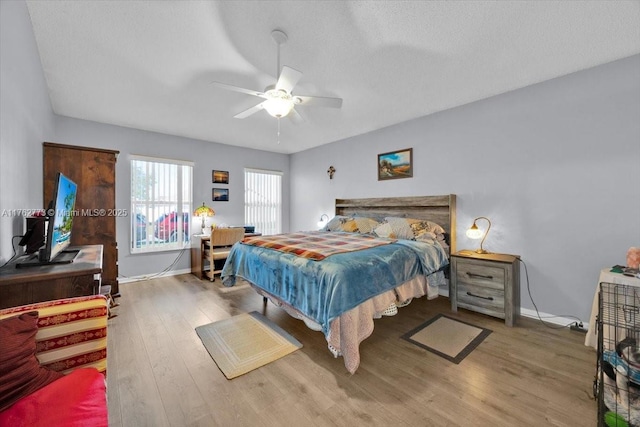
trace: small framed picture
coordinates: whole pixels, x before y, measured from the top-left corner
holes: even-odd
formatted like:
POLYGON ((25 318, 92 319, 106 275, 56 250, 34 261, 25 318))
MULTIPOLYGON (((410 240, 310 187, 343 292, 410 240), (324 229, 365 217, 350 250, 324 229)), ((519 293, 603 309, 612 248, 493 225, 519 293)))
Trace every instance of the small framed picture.
POLYGON ((212 183, 217 184, 229 184, 229 172, 227 171, 223 171, 213 170, 212 173, 212 183))
POLYGON ((212 200, 215 201, 229 201, 229 189, 219 188, 213 188, 212 191, 212 200))
POLYGON ((384 180, 413 177, 412 148, 408 148, 391 152, 379 154, 378 157, 378 180, 384 180))

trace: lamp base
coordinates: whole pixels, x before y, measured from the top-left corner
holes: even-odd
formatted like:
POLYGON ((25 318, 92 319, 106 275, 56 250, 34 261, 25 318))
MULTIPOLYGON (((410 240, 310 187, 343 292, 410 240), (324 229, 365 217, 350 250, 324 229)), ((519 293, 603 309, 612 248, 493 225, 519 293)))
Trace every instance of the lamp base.
POLYGON ((485 254, 489 253, 489 252, 481 248, 479 250, 478 248, 475 252, 479 254, 485 254))

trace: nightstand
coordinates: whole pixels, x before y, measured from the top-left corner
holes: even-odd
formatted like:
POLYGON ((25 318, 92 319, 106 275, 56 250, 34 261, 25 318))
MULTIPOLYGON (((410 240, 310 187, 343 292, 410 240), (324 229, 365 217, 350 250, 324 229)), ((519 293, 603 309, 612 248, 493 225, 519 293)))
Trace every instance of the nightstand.
POLYGON ((472 251, 464 250, 451 255, 450 294, 452 311, 456 312, 459 307, 499 318, 504 319, 507 326, 513 326, 520 313, 520 278, 519 255, 499 254, 490 253, 480 254, 472 251))

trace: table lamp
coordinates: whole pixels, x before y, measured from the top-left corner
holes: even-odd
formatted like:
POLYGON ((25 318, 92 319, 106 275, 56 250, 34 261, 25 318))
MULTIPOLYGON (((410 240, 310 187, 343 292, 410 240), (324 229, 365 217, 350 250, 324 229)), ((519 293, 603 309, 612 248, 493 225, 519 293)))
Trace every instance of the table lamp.
POLYGON ((317 224, 318 228, 320 229, 324 228, 326 224, 327 224, 329 219, 327 214, 322 214, 320 219, 317 224))
POLYGON ((489 219, 485 217, 478 217, 474 219, 473 224, 466 232, 467 237, 474 239, 478 239, 482 238, 480 245, 480 248, 474 252, 481 254, 485 254, 489 252, 483 249, 483 244, 490 229, 491 223, 489 219), (483 219, 487 221, 488 225, 487 229, 484 233, 476 226, 476 220, 483 219))
POLYGON ((207 234, 205 228, 205 218, 207 217, 211 217, 215 215, 215 211, 211 208, 207 206, 205 206, 204 201, 202 205, 203 206, 198 207, 194 212, 194 216, 199 217, 201 217, 202 221, 201 225, 202 231, 201 229, 201 234, 207 234))

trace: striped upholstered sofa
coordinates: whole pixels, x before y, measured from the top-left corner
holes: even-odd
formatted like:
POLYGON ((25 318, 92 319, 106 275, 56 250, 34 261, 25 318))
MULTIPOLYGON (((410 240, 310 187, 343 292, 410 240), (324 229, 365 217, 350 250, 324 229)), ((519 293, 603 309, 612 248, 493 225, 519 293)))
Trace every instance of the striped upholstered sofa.
POLYGON ((106 391, 108 301, 104 296, 96 295, 43 302, 0 310, 0 339, 2 346, 0 357, 0 426, 108 426, 106 391))

